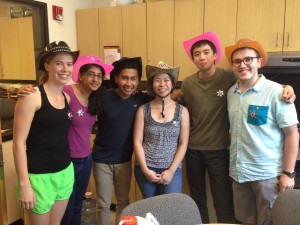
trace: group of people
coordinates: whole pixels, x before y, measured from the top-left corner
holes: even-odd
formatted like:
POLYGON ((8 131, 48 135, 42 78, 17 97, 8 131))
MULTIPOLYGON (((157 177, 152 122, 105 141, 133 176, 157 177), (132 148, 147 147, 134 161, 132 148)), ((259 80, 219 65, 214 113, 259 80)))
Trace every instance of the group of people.
POLYGON ((140 57, 132 58, 122 58, 111 65, 104 64, 98 56, 79 56, 79 51, 72 51, 64 41, 53 42, 38 56, 37 65, 43 73, 40 85, 32 89, 27 87, 20 95, 15 112, 13 148, 17 173, 19 178, 18 191, 20 206, 26 209, 31 224, 80 224, 82 200, 87 187, 92 167, 95 176, 97 196, 97 218, 100 225, 110 225, 110 210, 113 188, 116 195, 116 225, 121 211, 129 204, 129 191, 132 172, 131 161, 133 151, 135 152, 134 175, 144 198, 162 194, 182 191, 182 161, 185 156, 187 177, 191 196, 195 201, 199 209, 203 223, 209 223, 205 178, 207 170, 218 222, 234 224, 237 220, 245 224, 271 225, 271 208, 278 193, 294 187, 294 170, 298 149, 297 114, 293 102, 295 98, 293 90, 289 85, 285 87, 268 80, 257 71, 267 63, 268 55, 259 42, 247 39, 243 39, 225 49, 226 56, 232 66, 232 71, 216 67, 222 56, 222 45, 214 32, 207 32, 184 42, 183 46, 188 56, 197 68, 197 72, 183 80, 179 96, 174 100, 170 97, 178 79, 179 67, 171 67, 162 61, 155 65, 146 65, 146 75, 153 94, 136 92, 142 75, 142 61, 140 57), (99 91, 104 76, 109 74, 113 89, 99 91), (92 127, 96 120, 98 130, 91 153, 89 138, 92 127), (76 84, 66 85, 72 77, 76 84))

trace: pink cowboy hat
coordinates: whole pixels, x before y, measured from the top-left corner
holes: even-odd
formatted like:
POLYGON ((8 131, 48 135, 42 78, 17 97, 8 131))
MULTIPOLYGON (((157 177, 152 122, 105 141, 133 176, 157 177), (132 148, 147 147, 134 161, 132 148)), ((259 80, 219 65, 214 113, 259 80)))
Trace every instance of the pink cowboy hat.
POLYGON ((219 63, 221 59, 222 55, 222 47, 219 39, 217 36, 214 32, 207 32, 195 37, 191 39, 187 40, 183 42, 183 46, 187 54, 192 61, 193 61, 193 59, 191 53, 191 49, 194 43, 195 43, 202 40, 206 40, 212 42, 216 49, 217 55, 215 62, 215 64, 219 63))
POLYGON ((78 76, 80 68, 84 65, 91 64, 99 65, 100 66, 104 69, 105 73, 104 75, 108 75, 112 71, 114 67, 113 66, 109 64, 105 64, 98 56, 90 55, 92 56, 82 56, 78 57, 77 61, 76 62, 74 65, 74 67, 72 76, 72 80, 76 83, 78 83, 78 76))

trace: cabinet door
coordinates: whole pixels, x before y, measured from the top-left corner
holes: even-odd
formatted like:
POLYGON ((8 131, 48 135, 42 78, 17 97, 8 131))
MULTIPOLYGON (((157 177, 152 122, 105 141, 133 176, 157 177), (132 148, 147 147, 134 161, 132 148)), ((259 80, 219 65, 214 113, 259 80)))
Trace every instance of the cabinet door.
POLYGON ((122 31, 123 40, 122 47, 123 45, 122 53, 123 56, 132 57, 142 56, 143 66, 143 74, 142 79, 146 81, 145 69, 144 69, 147 62, 146 37, 146 4, 132 4, 134 5, 122 6, 122 23, 123 33, 122 31))
POLYGON ((0 55, 1 63, 1 75, 2 75, 1 79, 16 80, 21 80, 22 78, 21 74, 20 53, 19 39, 18 30, 18 19, 2 18, 0 20, 0 51, 1 57, 0 55))
POLYGON ((148 64, 156 65, 158 61, 162 60, 163 61, 173 67, 173 52, 174 52, 173 48, 174 44, 173 40, 174 40, 173 36, 174 28, 174 1, 159 1, 147 3, 147 44, 148 60, 148 64))
POLYGON ((182 45, 183 41, 187 40, 203 33, 203 28, 204 6, 204 0, 175 0, 175 7, 174 30, 174 66, 180 66, 179 80, 183 80, 186 77, 196 72, 197 68, 196 67, 187 55, 182 45))
POLYGON ((284 44, 283 51, 300 51, 300 28, 299 21, 300 5, 300 1, 298 0, 286 0, 285 24, 285 29, 284 44))
POLYGON ((95 55, 99 56, 100 51, 99 44, 99 28, 98 9, 85 9, 87 10, 82 10, 76 11, 77 36, 77 46, 80 51, 80 55, 95 55))
POLYGON ((269 52, 282 51, 283 43, 284 16, 285 0, 263 0, 265 1, 257 0, 238 0, 237 21, 237 40, 244 38, 249 38, 253 40, 259 41, 265 48, 269 52))
POLYGON ((215 32, 218 36, 221 42, 222 46, 222 58, 220 62, 217 66, 224 67, 222 68, 227 68, 231 67, 225 55, 224 47, 234 45, 236 38, 236 26, 237 4, 237 0, 206 0, 205 3, 204 29, 204 33, 210 31, 215 32))
POLYGON ((104 60, 104 46, 119 46, 121 50, 121 55, 123 55, 122 50, 122 17, 121 6, 116 6, 114 7, 109 7, 99 8, 99 33, 100 51, 100 55, 104 60))
POLYGON ((34 53, 34 47, 33 30, 32 17, 26 17, 22 18, 19 18, 18 21, 19 40, 20 48, 20 61, 22 77, 22 80, 36 80, 35 58, 34 53))

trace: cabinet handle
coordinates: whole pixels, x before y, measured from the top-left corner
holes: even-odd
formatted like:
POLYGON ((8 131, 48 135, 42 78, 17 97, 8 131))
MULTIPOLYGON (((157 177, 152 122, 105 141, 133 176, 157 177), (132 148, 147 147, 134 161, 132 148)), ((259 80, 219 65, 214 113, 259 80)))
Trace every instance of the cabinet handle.
POLYGON ((276 35, 276 47, 280 46, 278 45, 279 37, 279 32, 277 32, 276 35))
POLYGON ((287 47, 290 47, 290 32, 288 32, 287 37, 287 47))

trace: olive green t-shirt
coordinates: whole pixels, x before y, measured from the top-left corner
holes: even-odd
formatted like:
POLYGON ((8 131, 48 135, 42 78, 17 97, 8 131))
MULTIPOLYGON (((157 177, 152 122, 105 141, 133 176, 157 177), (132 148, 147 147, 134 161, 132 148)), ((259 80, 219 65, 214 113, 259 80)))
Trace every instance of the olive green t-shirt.
POLYGON ((180 94, 178 98, 178 102, 184 105, 188 108, 191 122, 190 127, 190 134, 188 146, 189 149, 198 150, 219 150, 228 148, 230 143, 229 130, 229 122, 227 108, 227 93, 230 87, 236 82, 236 78, 232 70, 225 70, 217 67, 215 73, 210 77, 206 79, 200 79, 196 73, 188 77, 183 81, 180 94))

